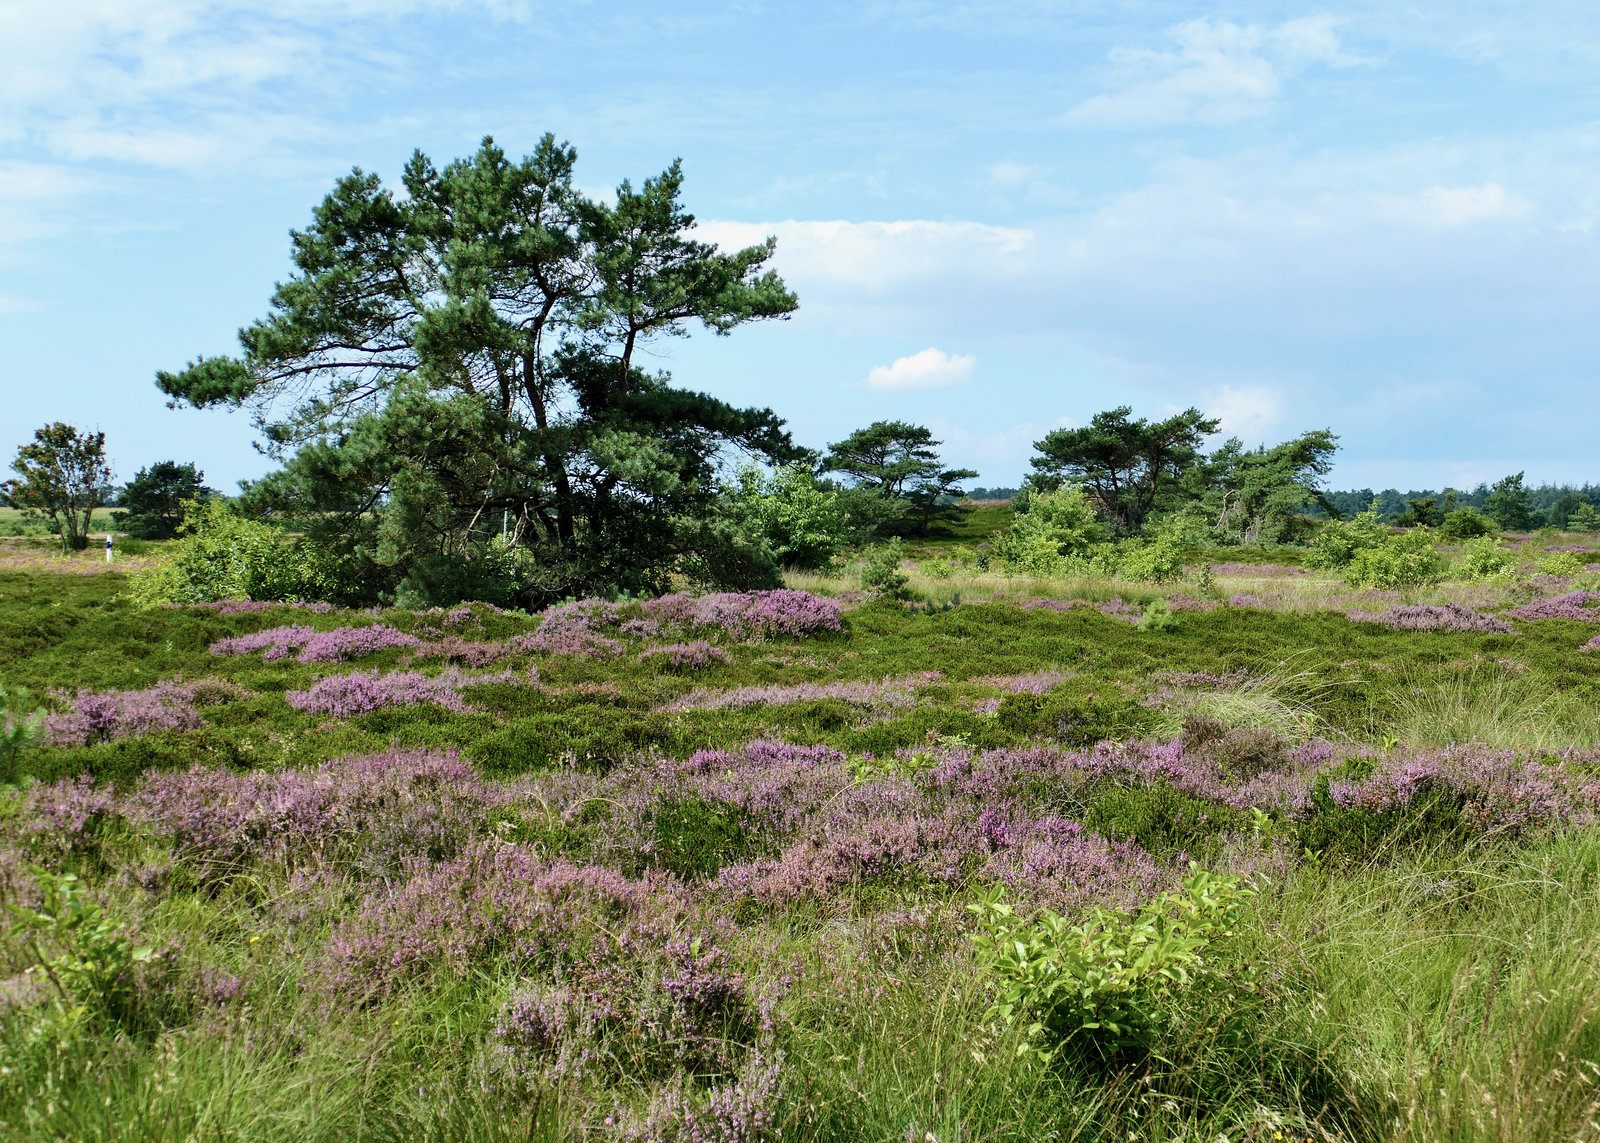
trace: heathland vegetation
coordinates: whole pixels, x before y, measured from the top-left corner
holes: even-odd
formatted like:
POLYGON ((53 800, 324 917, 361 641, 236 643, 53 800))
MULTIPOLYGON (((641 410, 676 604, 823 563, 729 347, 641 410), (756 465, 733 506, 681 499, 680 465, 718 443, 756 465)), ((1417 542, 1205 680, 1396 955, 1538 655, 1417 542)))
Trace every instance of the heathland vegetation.
POLYGON ((549 140, 519 163, 492 146, 440 170, 416 155, 397 196, 360 171, 341 182, 294 241, 295 270, 234 359, 203 359, 158 381, 174 401, 253 408, 283 467, 228 499, 190 463, 153 461, 117 491, 101 435, 50 424, 18 455, 0 547, 0 865, 0 1135, 72 1140, 1207 1140, 1600 1139, 1600 547, 1586 497, 1558 520, 1515 475, 1474 497, 1417 495, 1401 514, 1324 489, 1338 439, 1326 428, 1251 449, 1195 409, 1154 421, 1118 407, 1040 439, 1026 481, 980 503, 924 425, 882 420, 814 451, 794 442, 771 409, 739 409, 635 366, 637 346, 697 322, 719 333, 795 309, 764 244, 728 255, 692 239, 677 167, 601 203, 573 187, 573 152, 549 140), (115 498, 116 560, 85 550, 100 506, 115 498))

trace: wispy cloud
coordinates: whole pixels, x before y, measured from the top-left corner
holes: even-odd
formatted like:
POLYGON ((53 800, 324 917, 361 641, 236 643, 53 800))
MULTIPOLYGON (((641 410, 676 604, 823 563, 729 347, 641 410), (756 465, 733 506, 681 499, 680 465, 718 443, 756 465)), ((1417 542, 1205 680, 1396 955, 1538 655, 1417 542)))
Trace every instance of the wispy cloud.
POLYGON ((1209 18, 1194 19, 1168 29, 1169 49, 1117 48, 1110 53, 1112 90, 1080 102, 1065 115, 1065 122, 1073 126, 1110 129, 1160 127, 1183 123, 1223 126, 1262 116, 1273 108, 1285 76, 1312 63, 1343 67, 1369 62, 1343 49, 1333 21, 1323 16, 1290 21, 1272 28, 1209 18))

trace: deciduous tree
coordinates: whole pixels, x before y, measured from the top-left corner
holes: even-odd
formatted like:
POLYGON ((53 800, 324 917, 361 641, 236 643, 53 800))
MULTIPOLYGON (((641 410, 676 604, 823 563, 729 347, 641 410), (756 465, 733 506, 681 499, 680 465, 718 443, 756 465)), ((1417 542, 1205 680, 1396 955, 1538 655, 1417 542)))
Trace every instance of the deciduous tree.
POLYGON ((95 509, 104 504, 113 473, 105 457, 105 433, 81 431, 65 422, 55 422, 34 431, 33 441, 20 447, 11 467, 19 476, 4 483, 5 499, 29 516, 48 518, 60 533, 64 551, 85 549, 95 509))

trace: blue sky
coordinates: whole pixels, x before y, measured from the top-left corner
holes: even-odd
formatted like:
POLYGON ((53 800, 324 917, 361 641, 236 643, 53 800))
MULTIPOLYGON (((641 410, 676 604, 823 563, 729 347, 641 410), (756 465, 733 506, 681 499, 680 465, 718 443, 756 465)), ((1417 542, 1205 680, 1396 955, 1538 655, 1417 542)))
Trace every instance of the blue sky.
POLYGON ((875 418, 909 418, 935 427, 950 461, 978 469, 985 485, 1015 482, 1039 434, 1121 403, 1149 415, 1198 404, 1252 444, 1326 425, 1343 438, 1335 486, 1463 486, 1525 468, 1531 480, 1600 480, 1600 320, 1600 6, 1566 0, 1340 4, 1119 2, 674 4, 429 0, 81 0, 52 4, 0 0, 0 448, 6 457, 46 419, 104 428, 121 477, 159 459, 196 460, 221 488, 265 471, 244 414, 167 411, 151 377, 201 354, 227 353, 288 269, 287 233, 353 164, 393 178, 416 146, 442 162, 470 151, 485 133, 519 153, 549 130, 578 147, 580 181, 595 193, 684 159, 687 201, 711 239, 730 244, 779 235, 778 266, 802 299, 793 321, 661 346, 657 362, 687 385, 778 409, 804 444, 822 445, 875 418))

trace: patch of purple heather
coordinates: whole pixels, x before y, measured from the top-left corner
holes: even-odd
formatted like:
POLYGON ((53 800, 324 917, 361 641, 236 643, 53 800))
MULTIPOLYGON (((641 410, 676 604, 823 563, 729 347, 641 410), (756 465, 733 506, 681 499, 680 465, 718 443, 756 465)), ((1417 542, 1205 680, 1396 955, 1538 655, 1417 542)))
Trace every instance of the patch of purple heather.
POLYGON ((100 692, 82 692, 72 699, 69 710, 48 715, 46 719, 47 741, 54 745, 84 746, 113 739, 142 735, 163 730, 191 730, 203 725, 195 710, 197 695, 194 687, 173 683, 160 683, 144 690, 112 690, 100 692))
POLYGON ((1241 592, 1233 594, 1228 601, 1228 606, 1235 608, 1264 608, 1266 604, 1265 600, 1254 594, 1241 592))
POLYGON ((1461 604, 1447 603, 1440 605, 1393 605, 1381 614, 1352 609, 1347 615, 1351 621, 1377 623, 1396 630, 1465 632, 1510 634, 1514 632, 1513 626, 1501 619, 1481 613, 1461 604))
POLYGON ((922 681, 913 679, 886 680, 881 682, 861 681, 826 683, 775 684, 762 686, 746 686, 720 691, 696 690, 662 707, 665 711, 709 710, 776 705, 832 699, 877 710, 908 708, 917 705, 912 689, 922 681))
POLYGON ((287 691, 284 698, 293 707, 311 713, 346 718, 384 707, 433 703, 454 711, 464 711, 466 706, 455 686, 456 679, 447 673, 431 677, 412 671, 396 671, 381 675, 359 672, 330 676, 315 683, 309 689, 287 691))
POLYGON ((1580 647, 1580 651, 1595 651, 1600 650, 1600 635, 1596 635, 1580 647))
POLYGON ((1054 670, 1048 670, 1025 674, 1005 676, 985 676, 972 679, 973 683, 994 687, 1013 693, 1022 693, 1039 695, 1046 694, 1061 682, 1072 676, 1068 673, 1054 670))
POLYGON ((302 646, 316 633, 313 627, 298 624, 271 628, 258 632, 225 638, 212 643, 209 648, 211 654, 221 656, 236 656, 262 652, 264 659, 273 660, 285 657, 289 652, 302 646))
POLYGON ((397 982, 441 967, 463 975, 494 960, 529 970, 547 968, 561 961, 580 958, 595 941, 608 938, 624 945, 639 942, 659 947, 682 925, 685 903, 669 879, 655 874, 633 880, 607 868, 546 859, 532 849, 493 841, 473 844, 451 860, 436 863, 414 862, 396 889, 373 894, 355 917, 336 928, 319 969, 326 987, 357 996, 386 992, 397 982))
POLYGON ((1241 577, 1269 578, 1303 576, 1309 574, 1309 570, 1301 566, 1270 564, 1253 564, 1233 562, 1210 564, 1213 575, 1241 577))
POLYGON ((413 648, 421 645, 421 639, 383 624, 362 627, 343 627, 311 635, 302 645, 298 658, 302 663, 347 661, 392 648, 413 648))
POLYGON ((689 643, 665 645, 649 648, 639 654, 640 661, 647 661, 653 658, 660 659, 677 668, 700 669, 715 665, 724 665, 732 662, 731 656, 721 648, 700 639, 689 643))
POLYGON ((213 655, 234 656, 262 652, 265 660, 285 658, 291 650, 299 649, 298 660, 303 663, 345 661, 391 648, 421 646, 421 641, 414 636, 382 624, 362 627, 342 627, 321 633, 306 625, 284 626, 250 634, 225 638, 212 644, 209 649, 213 655))
POLYGON ((835 600, 791 589, 737 593, 721 593, 699 596, 676 593, 645 601, 642 606, 646 617, 663 625, 716 627, 739 639, 758 639, 785 636, 803 636, 842 629, 840 606, 835 600))
POLYGON ((1573 620, 1587 622, 1600 622, 1600 592, 1576 591, 1557 596, 1538 599, 1503 613, 1505 618, 1532 621, 1551 619, 1573 620))

